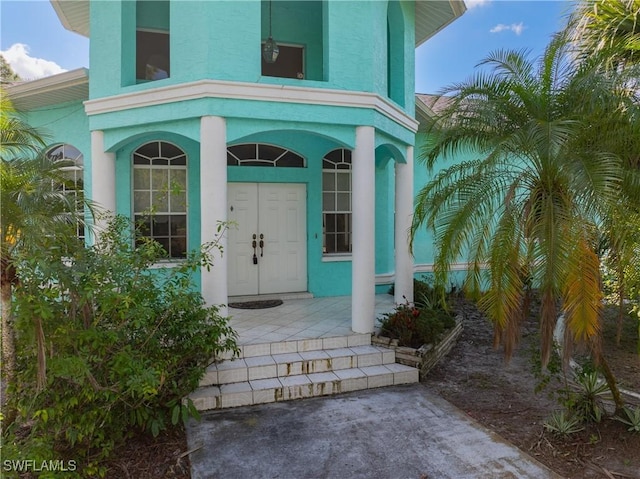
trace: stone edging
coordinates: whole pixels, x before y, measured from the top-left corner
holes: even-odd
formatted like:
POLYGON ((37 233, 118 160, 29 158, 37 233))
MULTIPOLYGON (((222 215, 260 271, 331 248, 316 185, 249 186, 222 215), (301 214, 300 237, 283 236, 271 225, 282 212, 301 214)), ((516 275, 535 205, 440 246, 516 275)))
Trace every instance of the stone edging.
POLYGON ((463 329, 462 316, 458 315, 456 318, 456 326, 448 332, 444 336, 437 345, 430 344, 424 345, 418 349, 408 347, 398 346, 398 340, 382 336, 377 333, 373 334, 371 339, 372 345, 381 346, 395 350, 396 356, 396 362, 402 364, 417 368, 420 372, 421 381, 428 373, 442 358, 448 354, 456 343, 463 329))

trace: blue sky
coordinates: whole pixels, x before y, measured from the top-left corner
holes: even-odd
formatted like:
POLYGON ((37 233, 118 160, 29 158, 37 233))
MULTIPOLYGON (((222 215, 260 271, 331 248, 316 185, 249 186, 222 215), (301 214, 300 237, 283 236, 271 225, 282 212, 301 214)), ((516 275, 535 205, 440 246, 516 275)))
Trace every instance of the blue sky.
MULTIPOLYGON (((471 75, 476 64, 491 52, 500 49, 527 49, 537 56, 542 52, 551 35, 563 27, 565 14, 572 3, 568 0, 545 1, 541 0, 467 0, 468 10, 465 14, 416 50, 416 91, 422 93, 435 93, 441 88, 450 83, 463 80, 471 75)), ((0 50, 12 66, 25 79, 31 79, 78 68, 89 66, 89 44, 88 39, 64 29, 48 0, 0 0, 0 50)))
POLYGON ((463 16, 434 36, 416 50, 416 92, 421 93, 437 93, 440 88, 455 82, 463 81, 473 73, 475 66, 491 52, 502 49, 528 50, 534 58, 541 54, 554 33, 563 29, 566 22, 566 15, 574 2, 559 0, 554 1, 498 0, 466 0, 468 9, 463 16))

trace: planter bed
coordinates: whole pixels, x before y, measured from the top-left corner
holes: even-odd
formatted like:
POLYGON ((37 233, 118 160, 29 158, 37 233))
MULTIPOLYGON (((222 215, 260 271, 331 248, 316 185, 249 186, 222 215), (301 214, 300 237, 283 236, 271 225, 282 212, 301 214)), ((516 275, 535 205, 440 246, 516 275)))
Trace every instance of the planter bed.
POLYGON ((444 334, 438 344, 426 344, 417 349, 398 345, 398 340, 382 336, 378 333, 374 333, 371 340, 372 344, 389 348, 395 350, 396 356, 396 362, 402 364, 417 368, 420 372, 421 381, 435 365, 446 355, 447 355, 456 343, 463 329, 462 316, 457 316, 455 326, 444 334))

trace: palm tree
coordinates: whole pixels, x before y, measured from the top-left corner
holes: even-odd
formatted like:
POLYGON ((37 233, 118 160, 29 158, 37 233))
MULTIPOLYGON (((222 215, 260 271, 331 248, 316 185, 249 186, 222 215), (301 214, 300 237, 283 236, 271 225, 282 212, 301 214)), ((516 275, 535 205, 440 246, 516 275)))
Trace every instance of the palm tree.
POLYGON ((605 75, 591 64, 577 65, 570 56, 565 36, 555 36, 536 65, 522 52, 498 51, 479 64, 491 70, 478 72, 469 80, 445 89, 444 107, 436 113, 426 131, 429 142, 422 157, 432 171, 439 160, 463 153, 475 158, 441 170, 418 194, 411 236, 425 224, 434 229, 438 248, 435 263, 437 281, 445 285, 450 264, 466 254, 472 266, 465 284, 466 291, 480 298, 479 305, 494 323, 495 345, 503 345, 508 359, 517 343, 522 321, 527 312, 530 290, 538 289, 541 299, 541 355, 543 365, 547 366, 553 346, 554 329, 559 316, 563 315, 566 323, 565 360, 569 356, 572 343, 587 343, 602 366, 619 408, 622 404, 616 385, 599 348, 601 300, 600 264, 596 249, 598 225, 608 212, 623 201, 636 208, 640 203, 640 189, 635 175, 614 152, 602 147, 595 136, 606 131, 606 126, 629 120, 630 111, 638 111, 623 83, 605 75))
POLYGON ((569 25, 572 31, 573 37, 583 53, 588 56, 594 54, 605 54, 612 66, 616 66, 640 63, 640 0, 581 0, 570 17, 569 25))
MULTIPOLYGON (((640 0, 584 0, 578 3, 569 20, 569 27, 580 55, 584 58, 598 58, 605 68, 621 70, 640 65, 640 0)), ((626 291, 632 285, 627 284, 637 273, 632 266, 638 251, 637 231, 640 217, 636 212, 626 212, 622 206, 619 211, 614 211, 607 219, 604 236, 609 258, 617 275, 619 304, 617 342, 620 342, 622 323, 625 313, 624 302, 626 291)), ((615 145, 618 149, 626 147, 626 151, 620 151, 621 159, 636 167, 640 166, 640 135, 637 128, 627 134, 626 140, 615 145)), ((630 75, 629 87, 638 90, 640 74, 630 75)), ((640 338, 637 344, 640 352, 640 338)))
POLYGON ((75 236, 77 223, 85 220, 78 214, 86 204, 91 212, 92 206, 76 196, 66 194, 61 186, 67 182, 64 169, 73 165, 66 161, 53 161, 41 152, 45 142, 37 131, 25 123, 14 109, 6 96, 2 95, 2 107, 0 115, 0 185, 0 267, 0 289, 2 324, 2 361, 5 378, 10 385, 13 381, 16 361, 11 305, 13 289, 19 282, 16 260, 36 248, 49 248, 55 245, 58 254, 63 254, 65 246, 77 241, 75 236))

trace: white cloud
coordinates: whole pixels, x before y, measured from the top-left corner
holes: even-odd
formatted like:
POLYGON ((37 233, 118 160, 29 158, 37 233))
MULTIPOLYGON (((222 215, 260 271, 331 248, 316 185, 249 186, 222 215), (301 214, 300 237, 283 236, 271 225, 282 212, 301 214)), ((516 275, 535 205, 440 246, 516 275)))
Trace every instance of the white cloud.
POLYGON ((497 25, 491 29, 490 28, 490 33, 499 33, 505 31, 513 31, 516 35, 520 35, 525 28, 528 28, 521 22, 515 25, 515 23, 508 25, 502 23, 497 25))
POLYGON ((470 10, 474 8, 483 6, 491 2, 493 0, 464 0, 468 10, 469 9, 470 10))
POLYGON ((0 52, 11 67, 23 80, 32 80, 61 73, 67 71, 54 62, 39 58, 35 58, 29 55, 29 48, 27 44, 16 43, 6 50, 0 52))

